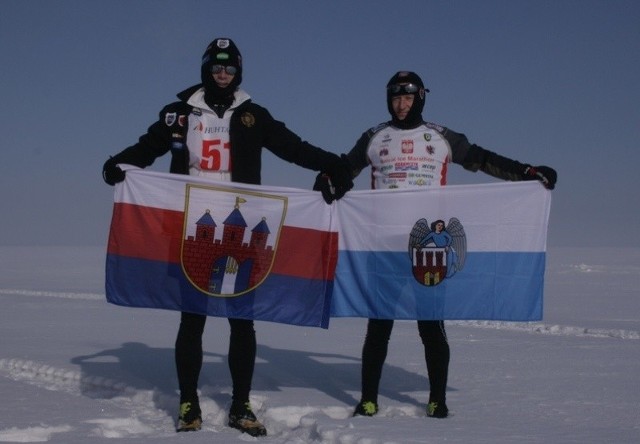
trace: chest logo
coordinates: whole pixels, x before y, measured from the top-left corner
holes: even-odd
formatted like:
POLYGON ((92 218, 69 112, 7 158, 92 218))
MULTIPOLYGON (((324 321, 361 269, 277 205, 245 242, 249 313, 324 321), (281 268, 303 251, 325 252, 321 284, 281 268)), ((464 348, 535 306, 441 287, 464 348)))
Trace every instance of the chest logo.
POLYGON ((168 126, 172 126, 175 122, 177 117, 177 113, 173 112, 171 113, 166 113, 165 116, 165 124, 168 126))
POLYGON ((401 145, 401 150, 403 154, 412 154, 414 149, 414 144, 413 140, 409 139, 405 139, 407 140, 402 140, 401 145))
POLYGON ((241 117, 241 121, 245 127, 250 128, 255 125, 255 119, 254 115, 248 112, 244 112, 241 117))

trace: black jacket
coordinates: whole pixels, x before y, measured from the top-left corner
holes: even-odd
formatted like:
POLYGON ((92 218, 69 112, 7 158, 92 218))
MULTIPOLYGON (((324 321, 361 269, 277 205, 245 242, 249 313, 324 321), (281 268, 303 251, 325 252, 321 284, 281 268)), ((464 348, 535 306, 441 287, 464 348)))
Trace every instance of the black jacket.
MULTIPOLYGON (((340 157, 308 143, 287 128, 284 123, 274 119, 264 107, 247 100, 238 106, 231 116, 229 133, 231 146, 232 181, 253 184, 261 184, 261 152, 263 147, 268 149, 277 156, 302 167, 317 171, 333 171, 341 165, 340 157)), ((189 114, 199 111, 187 103, 190 96, 202 86, 197 85, 178 94, 179 100, 164 107, 160 113, 158 121, 151 125, 145 134, 140 137, 138 142, 113 157, 115 163, 127 163, 143 168, 152 164, 154 160, 170 151, 172 156, 170 172, 180 174, 189 174, 189 152, 186 146, 186 124, 189 114)))

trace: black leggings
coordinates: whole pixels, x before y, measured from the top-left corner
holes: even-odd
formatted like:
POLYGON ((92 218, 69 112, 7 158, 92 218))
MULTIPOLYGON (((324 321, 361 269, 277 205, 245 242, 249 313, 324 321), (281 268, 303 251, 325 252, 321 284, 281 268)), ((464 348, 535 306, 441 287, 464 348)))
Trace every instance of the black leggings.
MULTIPOLYGON (((424 348, 430 388, 429 402, 434 401, 444 403, 446 399, 446 390, 450 352, 443 321, 417 321, 418 329, 424 348)), ((362 400, 377 402, 378 390, 383 367, 387 354, 389 340, 394 322, 393 320, 369 319, 367 327, 367 331, 362 353, 362 400)))
MULTIPOLYGON (((202 337, 207 316, 183 312, 175 345, 175 359, 179 384, 181 402, 198 399, 197 394, 198 382, 203 360, 202 337)), ((229 319, 230 335, 228 361, 233 387, 232 401, 243 403, 248 402, 255 362, 256 352, 256 338, 252 320, 229 319)))

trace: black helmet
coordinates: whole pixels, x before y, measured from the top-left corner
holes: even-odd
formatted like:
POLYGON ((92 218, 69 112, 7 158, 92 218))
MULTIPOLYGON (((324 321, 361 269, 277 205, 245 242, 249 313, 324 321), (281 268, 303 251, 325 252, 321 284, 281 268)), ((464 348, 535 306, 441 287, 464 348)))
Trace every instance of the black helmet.
POLYGON ((207 95, 218 97, 227 97, 233 94, 242 81, 242 57, 235 43, 230 38, 216 38, 207 47, 202 57, 201 72, 201 79, 207 95), (215 82, 211 74, 211 70, 214 65, 230 66, 236 68, 235 76, 230 85, 225 88, 220 88, 215 82))
POLYGON ((387 102, 388 110, 392 117, 392 122, 397 126, 401 128, 412 128, 422 122, 422 112, 424 107, 426 94, 430 90, 425 88, 422 80, 416 73, 408 71, 399 71, 391 78, 387 84, 387 102), (393 97, 400 95, 406 95, 411 93, 414 97, 413 105, 406 118, 402 120, 398 120, 393 111, 391 102, 393 97))

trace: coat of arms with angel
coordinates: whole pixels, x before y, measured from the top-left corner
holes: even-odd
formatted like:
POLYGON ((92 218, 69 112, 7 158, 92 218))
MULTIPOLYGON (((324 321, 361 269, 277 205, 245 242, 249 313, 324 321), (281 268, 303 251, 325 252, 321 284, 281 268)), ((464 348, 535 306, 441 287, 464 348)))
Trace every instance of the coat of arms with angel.
POLYGON ((413 275, 420 284, 427 286, 436 286, 446 278, 450 278, 457 272, 463 269, 467 251, 466 236, 463 226, 457 218, 451 218, 446 226, 444 220, 437 220, 429 224, 427 220, 422 218, 415 223, 409 237, 408 251, 412 262, 413 275))

